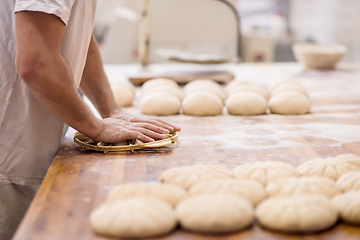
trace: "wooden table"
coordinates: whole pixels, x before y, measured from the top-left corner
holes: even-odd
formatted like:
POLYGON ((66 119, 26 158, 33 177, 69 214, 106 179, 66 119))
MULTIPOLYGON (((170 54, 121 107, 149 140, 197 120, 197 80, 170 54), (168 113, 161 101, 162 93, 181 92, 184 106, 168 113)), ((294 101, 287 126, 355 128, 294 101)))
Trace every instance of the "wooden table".
MULTIPOLYGON (((182 127, 178 141, 173 145, 154 151, 142 151, 113 154, 105 154, 83 150, 72 142, 71 136, 66 137, 23 221, 14 238, 16 240, 32 239, 41 240, 106 239, 94 234, 91 230, 88 219, 91 211, 104 201, 107 194, 112 186, 124 183, 143 181, 156 181, 160 173, 167 168, 198 163, 222 164, 232 168, 242 163, 258 161, 273 160, 288 162, 296 166, 308 160, 318 157, 328 157, 349 153, 360 154, 360 68, 355 65, 343 64, 335 71, 324 72, 305 70, 299 64, 292 64, 226 65, 216 67, 230 70, 240 78, 248 79, 265 86, 276 80, 292 77, 297 79, 307 87, 312 101, 311 114, 296 116, 284 116, 270 114, 246 117, 228 115, 224 109, 224 115, 213 117, 196 117, 181 115, 171 116, 162 118, 182 127)), ((263 229, 255 223, 252 227, 238 233, 216 236, 207 236, 189 233, 179 229, 160 239, 262 239, 360 239, 360 228, 341 223, 324 232, 310 235, 289 235, 271 232, 263 229)), ((106 66, 110 78, 122 71, 136 70, 137 66, 106 66)), ((138 108, 129 108, 125 110, 130 113, 139 113, 138 108)), ((192 64, 178 67, 181 68, 196 68, 192 64)), ((164 68, 164 65, 157 65, 153 68, 164 68)), ((167 67, 176 67, 174 64, 167 67)))

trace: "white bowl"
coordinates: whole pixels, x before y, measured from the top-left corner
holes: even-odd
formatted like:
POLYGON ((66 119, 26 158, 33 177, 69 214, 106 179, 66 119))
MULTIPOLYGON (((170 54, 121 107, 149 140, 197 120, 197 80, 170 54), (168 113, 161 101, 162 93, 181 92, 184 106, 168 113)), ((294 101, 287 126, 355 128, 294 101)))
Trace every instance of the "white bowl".
POLYGON ((300 43, 295 43, 292 47, 295 57, 298 61, 304 63, 308 68, 319 69, 329 69, 333 68, 336 64, 344 55, 347 51, 346 47, 342 45, 324 45, 320 44, 300 43))

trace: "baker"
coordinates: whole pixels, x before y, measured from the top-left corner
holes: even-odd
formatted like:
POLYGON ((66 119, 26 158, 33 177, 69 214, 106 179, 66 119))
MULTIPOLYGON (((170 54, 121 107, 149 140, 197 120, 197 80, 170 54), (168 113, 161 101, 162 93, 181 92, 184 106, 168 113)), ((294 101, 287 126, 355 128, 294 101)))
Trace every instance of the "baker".
POLYGON ((103 68, 97 44, 92 34, 97 0, 1 0, 0 6, 0 151, 0 240, 6 240, 11 238, 44 177, 61 143, 65 123, 96 141, 117 142, 136 138, 144 142, 167 138, 164 134, 174 130, 179 131, 178 127, 164 121, 133 116, 123 113, 116 104, 103 68), (95 106, 103 119, 96 118, 77 92, 79 87, 95 106))

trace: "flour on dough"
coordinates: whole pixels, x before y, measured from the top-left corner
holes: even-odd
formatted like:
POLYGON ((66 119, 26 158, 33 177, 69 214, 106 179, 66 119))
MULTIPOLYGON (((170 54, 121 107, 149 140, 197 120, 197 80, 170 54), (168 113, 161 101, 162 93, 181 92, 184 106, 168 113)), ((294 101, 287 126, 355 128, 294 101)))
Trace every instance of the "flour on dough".
POLYGON ((254 180, 259 182, 265 186, 269 183, 276 180, 283 178, 296 177, 299 175, 298 174, 295 167, 290 164, 282 162, 276 161, 267 161, 263 162, 246 163, 238 166, 233 170, 234 172, 235 178, 240 179, 249 179, 254 180))
POLYGON ((255 212, 256 218, 261 225, 272 230, 294 233, 300 232, 304 233, 321 231, 330 227, 336 223, 338 219, 338 211, 331 203, 330 199, 322 195, 297 195, 295 196, 277 196, 269 198, 260 203, 255 212))
POLYGON ((262 200, 266 198, 266 194, 263 185, 256 181, 251 180, 237 179, 216 179, 214 180, 206 181, 197 183, 190 188, 189 193, 190 196, 208 194, 215 194, 219 193, 224 194, 234 194, 247 199, 255 205, 262 201, 262 200))
POLYGON ((171 168, 164 171, 160 176, 160 181, 164 183, 173 184, 181 187, 186 190, 187 190, 195 184, 202 181, 206 181, 216 179, 233 179, 234 176, 231 170, 223 166, 219 165, 214 165, 210 164, 206 165, 198 164, 193 166, 187 166, 171 168))
POLYGON ((185 229, 198 232, 213 233, 223 233, 236 231, 244 228, 250 225, 253 220, 253 209, 251 203, 246 199, 236 195, 216 194, 207 194, 203 195, 193 196, 185 199, 176 206, 176 214, 179 220, 181 227, 185 229))
POLYGON ((106 202, 101 205, 91 213, 90 220, 91 225, 95 232, 106 236, 130 238, 151 237, 162 235, 169 232, 176 227, 177 222, 175 213, 170 205, 170 204, 154 198, 128 198, 128 199, 106 202))
POLYGON ((200 116, 212 116, 219 115, 222 113, 223 109, 223 103, 221 99, 216 95, 212 93, 208 92, 196 92, 186 96, 183 100, 182 105, 182 109, 183 113, 187 115, 200 116))
POLYGON ((155 92, 150 94, 143 97, 140 101, 140 109, 143 114, 150 115, 173 115, 179 113, 181 107, 181 103, 179 99, 175 96, 169 93, 165 92, 155 92))
POLYGON ((309 98, 298 92, 294 91, 286 91, 278 94, 272 97, 269 101, 269 106, 270 110, 272 113, 289 115, 302 114, 308 113, 310 111, 311 103, 309 99, 309 98))
POLYGON ((255 115, 262 114, 266 113, 267 106, 267 102, 265 98, 261 95, 257 93, 251 92, 239 92, 232 95, 227 99, 225 104, 229 113, 229 114, 238 115, 255 115))
POLYGON ((316 176, 310 176, 312 177, 289 178, 276 180, 268 184, 266 188, 266 193, 270 196, 284 196, 304 194, 320 194, 330 198, 340 193, 340 190, 338 186, 336 186, 335 182, 329 179, 316 176))

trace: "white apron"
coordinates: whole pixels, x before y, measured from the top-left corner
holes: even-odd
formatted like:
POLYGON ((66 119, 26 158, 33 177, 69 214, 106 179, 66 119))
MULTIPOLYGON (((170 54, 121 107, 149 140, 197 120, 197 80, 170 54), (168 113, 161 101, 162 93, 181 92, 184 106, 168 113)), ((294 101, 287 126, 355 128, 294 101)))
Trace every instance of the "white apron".
POLYGON ((28 201, 21 201, 19 209, 25 209, 30 202, 37 188, 43 179, 60 145, 64 128, 64 123, 45 109, 37 100, 17 74, 15 66, 15 12, 24 11, 36 11, 56 15, 67 25, 62 43, 62 53, 70 68, 75 82, 79 87, 85 63, 94 23, 96 0, 0 0, 0 6, 0 201, 0 240, 7 240, 10 232, 15 230, 8 226, 4 227, 7 219, 15 219, 25 211, 15 214, 18 216, 10 216, 11 212, 3 210, 9 207, 6 198, 11 203, 17 204, 9 199, 14 199, 17 193, 21 199, 29 195, 28 201), (24 185, 29 187, 32 191, 24 189, 24 185), (11 189, 20 188, 22 193, 18 190, 11 191, 11 189), (14 187, 14 185, 22 185, 23 187, 14 187), (1 196, 6 193, 6 197, 1 196))

